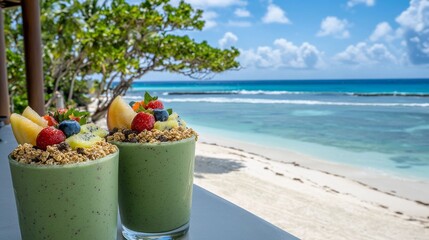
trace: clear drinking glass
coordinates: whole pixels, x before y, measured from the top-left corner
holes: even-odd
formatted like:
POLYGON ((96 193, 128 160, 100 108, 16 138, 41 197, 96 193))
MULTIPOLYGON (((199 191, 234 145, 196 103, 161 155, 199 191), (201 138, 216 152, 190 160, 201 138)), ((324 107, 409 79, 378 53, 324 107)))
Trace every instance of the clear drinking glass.
POLYGON ((44 240, 48 239, 75 240, 116 240, 117 236, 118 190, 118 151, 103 158, 87 162, 63 165, 35 165, 19 163, 9 156, 9 160, 19 219, 22 240, 44 240))
POLYGON ((132 143, 112 142, 120 149, 119 172, 119 205, 124 237, 129 240, 140 239, 146 239, 154 237, 173 238, 184 234, 188 231, 189 225, 192 195, 195 152, 195 137, 179 141, 158 143, 132 143))

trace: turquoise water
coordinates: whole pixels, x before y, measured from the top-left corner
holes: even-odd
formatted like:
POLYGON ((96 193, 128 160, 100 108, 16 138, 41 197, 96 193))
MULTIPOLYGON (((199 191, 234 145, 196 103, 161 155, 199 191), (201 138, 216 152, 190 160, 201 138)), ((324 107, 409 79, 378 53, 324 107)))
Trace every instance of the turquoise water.
POLYGON ((127 95, 128 100, 139 99, 146 90, 158 95, 170 107, 181 114, 189 123, 213 129, 219 129, 233 137, 266 145, 289 148, 332 161, 355 165, 407 177, 429 179, 429 80, 410 80, 371 80, 277 81, 233 81, 151 82, 135 83, 127 95))

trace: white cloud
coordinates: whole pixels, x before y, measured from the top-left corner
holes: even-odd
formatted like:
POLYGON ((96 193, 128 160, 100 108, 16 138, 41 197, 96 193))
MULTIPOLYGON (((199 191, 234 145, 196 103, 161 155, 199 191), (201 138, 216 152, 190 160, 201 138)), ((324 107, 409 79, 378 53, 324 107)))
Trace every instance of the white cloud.
POLYGON ((241 57, 243 66, 253 66, 261 68, 283 68, 306 69, 316 68, 321 62, 322 53, 314 46, 306 42, 303 43, 299 46, 285 39, 281 38, 274 40, 273 47, 269 46, 261 46, 256 49, 241 50, 241 57))
POLYGON ((374 6, 375 4, 375 0, 350 0, 347 2, 347 6, 349 7, 353 7, 359 4, 365 4, 367 6, 374 6))
POLYGON ((217 22, 215 20, 218 16, 218 14, 216 12, 212 11, 205 11, 202 18, 205 22, 205 24, 204 29, 208 29, 217 26, 217 22))
POLYGON ((397 17, 396 21, 400 24, 401 28, 400 32, 402 33, 405 40, 408 52, 408 57, 411 63, 416 64, 429 64, 429 0, 410 0, 410 6, 397 17))
POLYGON ((237 21, 229 20, 227 24, 228 26, 237 27, 248 27, 252 26, 252 23, 248 21, 237 21))
POLYGON ((370 37, 370 40, 373 41, 377 41, 382 39, 391 40, 393 36, 391 36, 392 31, 392 27, 386 22, 382 22, 378 24, 373 32, 370 37))
POLYGON ((402 27, 406 28, 411 29, 417 32, 420 32, 428 28, 429 24, 429 1, 427 0, 411 0, 409 8, 401 13, 396 19, 396 20, 402 27))
POLYGON ((397 63, 395 56, 387 49, 385 45, 378 43, 372 45, 368 45, 368 44, 364 42, 360 42, 359 44, 353 45, 348 46, 344 51, 337 54, 333 59, 341 63, 360 66, 361 65, 373 65, 383 63, 381 64, 392 63, 397 63))
POLYGON ((250 17, 251 15, 249 11, 244 8, 237 8, 234 12, 235 16, 240 17, 250 17))
POLYGON ((317 36, 321 37, 331 35, 336 38, 346 38, 350 37, 350 34, 348 30, 349 25, 347 20, 345 19, 341 20, 336 17, 332 16, 329 16, 322 20, 319 32, 318 31, 317 36))
MULTIPOLYGON (((185 2, 189 3, 195 7, 201 8, 220 7, 227 7, 235 5, 242 6, 248 5, 247 4, 247 2, 242 0, 185 0, 185 2)), ((176 5, 181 1, 179 0, 171 0, 170 3, 174 5, 176 5)))
POLYGON ((238 41, 238 37, 234 34, 231 32, 226 32, 223 37, 218 42, 221 49, 222 47, 222 49, 230 47, 230 46, 238 41))
POLYGON ((266 23, 276 23, 287 24, 291 24, 291 22, 286 16, 286 15, 285 11, 276 5, 270 3, 267 8, 267 11, 265 15, 262 19, 263 22, 266 23))

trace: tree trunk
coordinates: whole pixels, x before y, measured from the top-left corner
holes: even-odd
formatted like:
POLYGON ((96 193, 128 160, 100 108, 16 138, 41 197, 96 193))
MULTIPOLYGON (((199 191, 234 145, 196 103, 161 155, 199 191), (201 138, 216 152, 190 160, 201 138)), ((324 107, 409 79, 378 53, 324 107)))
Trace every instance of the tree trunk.
POLYGON ((74 86, 76 78, 76 74, 73 75, 75 76, 73 76, 69 91, 67 103, 68 102, 69 104, 72 99, 73 97, 74 86))
MULTIPOLYGON (((138 73, 137 75, 131 76, 127 79, 125 79, 125 77, 122 73, 121 75, 119 84, 111 91, 112 96, 110 97, 108 96, 108 92, 110 87, 117 75, 118 74, 114 75, 114 78, 111 78, 107 86, 106 93, 106 102, 102 104, 98 103, 97 105, 97 109, 95 111, 92 115, 92 121, 97 121, 104 117, 110 105, 114 98, 120 95, 125 95, 127 91, 132 84, 135 79, 139 79, 143 76, 148 72, 154 69, 156 64, 155 65, 155 61, 151 66, 138 73)), ((102 89, 98 90, 102 92, 102 89)))
MULTIPOLYGON (((106 103, 101 104, 98 104, 97 108, 93 114, 92 115, 92 119, 94 122, 99 120, 104 117, 111 103, 116 96, 123 95, 126 93, 130 85, 131 84, 120 84, 122 83, 118 84, 112 92, 112 94, 114 95, 107 99, 106 103)), ((132 82, 134 78, 135 77, 133 77, 128 80, 121 80, 121 82, 123 81, 125 82, 130 81, 132 82)))
POLYGON ((95 122, 103 118, 107 112, 108 108, 110 104, 106 106, 101 108, 98 108, 91 117, 93 122, 95 122))

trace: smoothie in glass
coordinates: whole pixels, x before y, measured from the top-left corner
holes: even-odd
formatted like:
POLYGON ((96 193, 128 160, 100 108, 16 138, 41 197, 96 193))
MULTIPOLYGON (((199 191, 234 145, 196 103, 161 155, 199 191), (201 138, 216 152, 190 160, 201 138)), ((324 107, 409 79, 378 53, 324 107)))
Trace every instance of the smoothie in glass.
POLYGON ((19 163, 13 159, 9 159, 16 201, 17 204, 22 240, 57 239, 67 240, 72 239, 81 240, 85 239, 90 240, 115 240, 117 233, 117 200, 118 152, 97 160, 80 163, 64 165, 34 165, 19 163))
POLYGON ((127 104, 121 97, 117 97, 112 103, 109 109, 107 121, 110 132, 106 140, 119 148, 119 206, 124 237, 130 240, 157 237, 168 239, 183 235, 188 231, 191 211, 194 163, 197 134, 190 128, 186 127, 186 123, 175 113, 171 110, 167 111, 160 101, 146 93, 144 101, 127 104))
POLYGON ((139 232, 154 233, 167 232, 187 225, 190 219, 195 151, 195 138, 191 138, 180 141, 164 143, 150 143, 146 144, 134 143, 115 143, 118 147, 120 151, 119 180, 119 202, 121 218, 123 226, 132 231, 139 232))
POLYGON ((116 146, 106 142, 104 138, 108 132, 91 123, 86 123, 86 118, 89 113, 74 109, 60 109, 41 117, 28 106, 22 114, 11 114, 10 121, 14 135, 19 145, 12 152, 9 156, 9 163, 17 208, 22 240, 115 240, 117 236, 118 190, 118 166, 119 152, 116 146))

